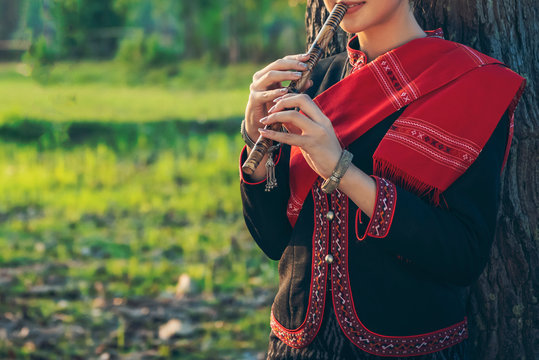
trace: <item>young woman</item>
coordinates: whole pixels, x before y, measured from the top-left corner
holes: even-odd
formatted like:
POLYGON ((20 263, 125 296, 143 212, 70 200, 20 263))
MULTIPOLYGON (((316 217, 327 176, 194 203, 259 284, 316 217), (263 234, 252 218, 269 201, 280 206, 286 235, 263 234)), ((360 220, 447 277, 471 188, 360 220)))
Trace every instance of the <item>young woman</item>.
MULTIPOLYGON (((340 26, 349 33, 356 34, 348 44, 348 51, 323 60, 315 68, 307 95, 287 94, 280 82, 298 79, 308 58, 304 55, 288 56, 272 63, 254 75, 243 130, 247 145, 240 156, 242 164, 251 149, 249 138, 255 141, 260 134, 283 145, 271 155, 276 167, 277 188, 265 192, 266 168, 261 165, 252 176, 241 173, 241 191, 246 223, 256 242, 270 259, 279 260, 280 285, 272 307, 269 359, 371 359, 382 357, 429 359, 469 359, 465 289, 478 278, 486 264, 494 235, 501 171, 506 160, 512 134, 513 113, 524 85, 523 79, 496 60, 460 44, 444 40, 440 31, 424 32, 416 22, 408 0, 346 0, 349 9, 340 26), (281 122, 289 133, 262 130, 264 125, 281 122)), ((336 0, 324 0, 329 11, 335 6, 336 0)))

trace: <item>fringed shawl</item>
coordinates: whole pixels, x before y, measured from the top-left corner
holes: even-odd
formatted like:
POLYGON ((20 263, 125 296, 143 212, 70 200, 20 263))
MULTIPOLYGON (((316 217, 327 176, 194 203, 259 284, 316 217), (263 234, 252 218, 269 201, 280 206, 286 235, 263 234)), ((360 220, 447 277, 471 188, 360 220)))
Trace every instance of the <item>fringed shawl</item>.
MULTIPOLYGON (((480 53, 464 45, 444 40, 435 35, 411 41, 380 56, 351 74, 316 97, 314 101, 331 121, 341 145, 345 148, 378 123, 401 108, 407 107, 382 139, 373 156, 374 174, 388 179, 405 189, 421 196, 425 196, 435 205, 439 205, 441 195, 477 158, 505 111, 510 113, 511 127, 506 149, 506 160, 511 141, 514 110, 525 85, 524 79, 497 60, 480 53)), ((307 195, 318 176, 308 165, 298 147, 292 147, 290 161, 290 196, 287 213, 290 223, 294 225, 307 195)))

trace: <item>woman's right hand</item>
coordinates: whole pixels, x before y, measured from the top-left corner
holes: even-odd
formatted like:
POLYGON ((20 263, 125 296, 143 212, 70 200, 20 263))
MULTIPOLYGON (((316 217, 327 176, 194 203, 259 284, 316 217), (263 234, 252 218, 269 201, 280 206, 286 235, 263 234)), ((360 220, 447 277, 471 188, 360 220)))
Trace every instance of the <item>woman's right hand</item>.
MULTIPOLYGON (((301 73, 307 69, 306 63, 309 59, 309 55, 305 54, 299 55, 290 55, 275 61, 253 75, 253 80, 250 86, 250 94, 245 113, 246 129, 247 133, 251 139, 256 142, 260 134, 258 128, 265 126, 258 121, 268 115, 268 111, 274 104, 273 100, 287 93, 287 88, 282 86, 282 81, 297 80, 301 77, 301 73)), ((309 81, 305 89, 301 89, 302 92, 313 84, 309 81)))

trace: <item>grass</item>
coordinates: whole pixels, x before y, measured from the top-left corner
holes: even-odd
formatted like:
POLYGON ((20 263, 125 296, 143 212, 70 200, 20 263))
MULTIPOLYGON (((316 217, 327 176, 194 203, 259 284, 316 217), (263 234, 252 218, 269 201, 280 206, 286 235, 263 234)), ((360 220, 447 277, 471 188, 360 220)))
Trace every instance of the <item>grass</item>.
POLYGON ((92 359, 106 353, 113 357, 205 359, 254 358, 265 350, 269 328, 269 302, 276 285, 276 264, 266 259, 249 236, 243 223, 238 185, 237 157, 243 143, 237 131, 244 106, 253 65, 244 65, 218 72, 198 69, 194 64, 184 64, 185 73, 172 76, 159 85, 151 82, 161 74, 151 74, 135 86, 121 74, 116 63, 59 64, 52 72, 47 85, 41 85, 20 74, 16 64, 2 64, 0 68, 0 154, 0 332, 0 358, 35 359, 41 358, 92 359), (159 327, 175 317, 193 325, 194 332, 167 339, 158 338, 159 327), (178 295, 178 279, 182 274, 191 280, 191 285, 184 295, 178 295), (202 85, 215 81, 215 89, 207 92, 202 85))
POLYGON ((7 63, 0 66, 0 124, 25 119, 35 119, 56 122, 87 121, 110 122, 145 122, 167 120, 201 121, 242 117, 248 94, 250 75, 257 66, 244 64, 225 69, 209 67, 194 63, 182 64, 174 76, 168 76, 166 72, 156 70, 148 72, 142 80, 115 62, 102 63, 60 64, 51 70, 46 85, 37 83, 27 76, 29 70, 22 64, 7 63))

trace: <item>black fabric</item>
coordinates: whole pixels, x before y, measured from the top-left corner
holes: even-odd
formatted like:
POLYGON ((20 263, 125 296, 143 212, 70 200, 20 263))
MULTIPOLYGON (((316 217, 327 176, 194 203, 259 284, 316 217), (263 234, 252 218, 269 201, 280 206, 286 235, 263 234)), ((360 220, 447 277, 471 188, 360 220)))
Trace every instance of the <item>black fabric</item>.
MULTIPOLYGON (((269 346, 266 360, 362 360, 389 359, 386 357, 382 357, 367 353, 356 346, 345 337, 337 321, 332 305, 327 303, 325 308, 323 321, 318 336, 314 339, 312 343, 305 347, 300 349, 290 347, 284 343, 271 331, 269 338, 269 346)), ((471 360, 471 353, 468 339, 453 346, 434 353, 419 356, 405 357, 393 357, 390 359, 423 360, 471 360)))
MULTIPOLYGON (((397 200, 393 222, 388 235, 383 239, 367 237, 364 241, 358 241, 354 226, 357 206, 350 200, 349 219, 349 261, 352 292, 357 315, 368 330, 387 336, 401 336, 422 334, 450 326, 464 319, 466 287, 476 280, 486 264, 494 234, 500 185, 500 174, 509 128, 509 118, 505 114, 481 153, 472 166, 443 193, 442 208, 431 206, 427 201, 397 186, 397 200)), ((241 184, 241 193, 246 223, 254 239, 269 258, 279 261, 279 289, 274 302, 275 317, 287 329, 295 329, 303 323, 309 301, 314 206, 311 193, 306 200, 293 230, 286 217, 286 208, 289 195, 288 176, 289 146, 284 146, 276 170, 279 187, 269 193, 264 192, 264 184, 255 185, 241 184)), ((373 172, 372 155, 383 136, 404 109, 400 110, 379 123, 348 147, 354 155, 353 164, 369 175, 373 172)), ((315 84, 309 91, 310 96, 315 96, 341 79, 347 71, 347 56, 343 53, 320 62, 312 78, 315 84)), ((358 225, 362 236, 370 219, 362 213, 363 223, 358 225)), ((351 94, 350 101, 362 101, 351 94)))

